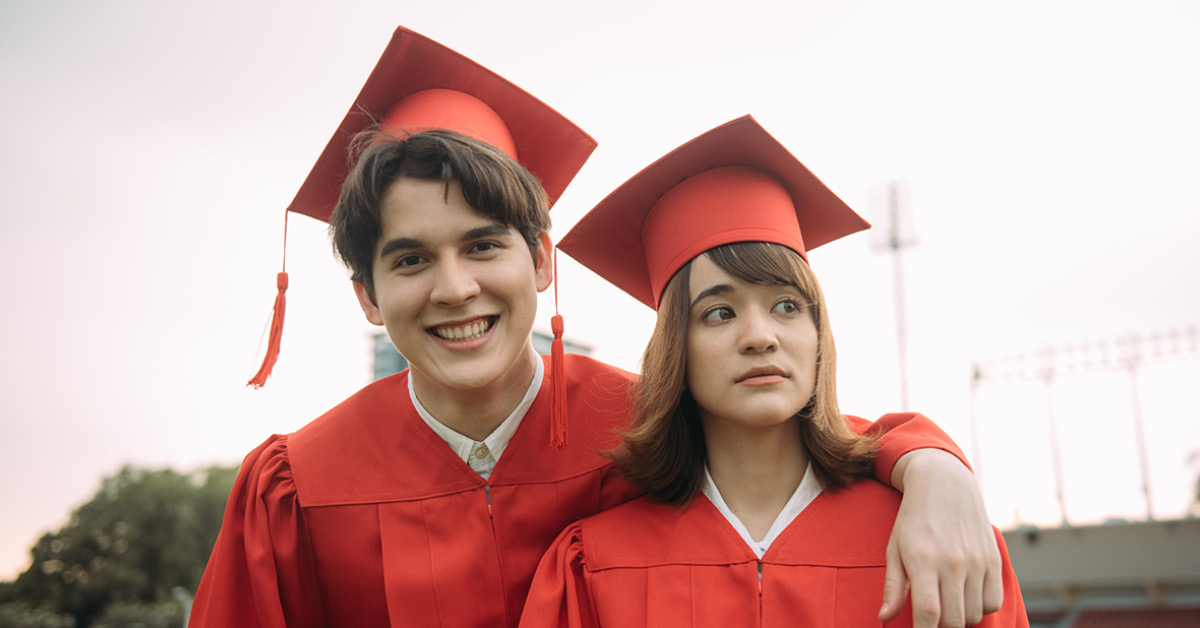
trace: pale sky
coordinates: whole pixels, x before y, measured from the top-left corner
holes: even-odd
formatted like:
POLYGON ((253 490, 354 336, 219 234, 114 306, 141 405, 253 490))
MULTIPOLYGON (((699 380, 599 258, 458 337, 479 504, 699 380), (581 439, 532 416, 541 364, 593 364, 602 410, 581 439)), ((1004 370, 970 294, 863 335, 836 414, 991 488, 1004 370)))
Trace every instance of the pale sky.
MULTIPOLYGON (((590 132, 601 145, 553 211, 556 238, 615 186, 667 151, 716 125, 750 112, 851 206, 879 224, 882 190, 892 180, 903 184, 917 244, 904 253, 911 407, 936 419, 979 463, 990 513, 999 526, 1058 524, 1047 418, 1057 426, 1071 522, 1143 517, 1130 376, 1121 370, 1062 374, 1048 390, 1042 381, 986 379, 971 396, 972 362, 1035 364, 1040 351, 1200 327, 1200 192, 1195 183, 1200 166, 1200 6, 1192 2, 922 1, 652 2, 341 2, 107 2, 9 0, 0 7, 0 186, 6 193, 0 237, 0 504, 0 579, 27 567, 28 549, 41 533, 57 528, 121 464, 191 468, 236 462, 271 433, 294 431, 369 381, 371 334, 320 224, 303 216, 291 219, 287 260, 291 280, 283 354, 265 390, 243 388, 258 363, 280 262, 283 212, 398 25, 404 24, 477 60, 541 98, 590 132)), ((882 234, 867 232, 817 250, 810 258, 826 292, 838 346, 842 410, 870 418, 900 408, 891 257, 872 248, 882 234)), ((1200 350, 1184 342, 1182 357, 1143 367, 1137 381, 1157 517, 1182 516, 1200 464, 1200 350)), ((560 299, 569 338, 597 346, 597 356, 633 371, 654 319, 650 311, 562 256, 560 299)), ((554 301, 542 299, 538 329, 548 329, 554 301)))

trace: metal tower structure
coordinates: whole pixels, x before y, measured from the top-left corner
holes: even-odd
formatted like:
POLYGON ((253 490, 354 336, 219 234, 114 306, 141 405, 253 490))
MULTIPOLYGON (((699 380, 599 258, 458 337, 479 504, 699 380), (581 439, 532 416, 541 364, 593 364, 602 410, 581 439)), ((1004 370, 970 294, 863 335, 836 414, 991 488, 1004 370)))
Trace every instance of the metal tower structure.
POLYGON ((988 381, 1013 382, 1039 380, 1045 384, 1048 428, 1056 482, 1056 493, 1063 525, 1069 525, 1058 439, 1055 423, 1052 390, 1056 378, 1063 375, 1123 370, 1128 374, 1131 390, 1131 415, 1135 436, 1135 447, 1141 474, 1141 491, 1145 500, 1147 520, 1155 520, 1139 385, 1139 371, 1143 366, 1182 359, 1200 359, 1200 330, 1193 326, 1185 330, 1172 329, 1164 333, 1130 334, 1117 338, 1114 342, 1104 341, 1064 347, 1060 349, 1049 347, 1035 354, 973 363, 971 379, 971 401, 972 449, 977 469, 981 466, 978 445, 979 438, 975 415, 975 396, 980 385, 988 381))

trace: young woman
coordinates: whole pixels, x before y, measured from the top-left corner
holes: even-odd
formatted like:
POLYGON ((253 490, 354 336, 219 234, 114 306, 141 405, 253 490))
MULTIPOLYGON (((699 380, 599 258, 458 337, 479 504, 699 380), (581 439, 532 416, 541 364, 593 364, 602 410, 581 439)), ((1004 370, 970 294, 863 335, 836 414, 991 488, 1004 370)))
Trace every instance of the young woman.
MULTIPOLYGON (((824 299, 806 259, 807 250, 867 225, 750 118, 742 118, 707 133, 655 163, 612 194, 577 225, 559 247, 658 311, 657 325, 643 358, 636 422, 612 456, 621 472, 648 496, 569 526, 542 559, 520 623, 524 628, 608 626, 877 626, 888 539, 899 505, 898 493, 871 479, 874 447, 871 437, 857 435, 837 406, 834 345, 824 299)), ((1028 625, 1017 583, 998 534, 1002 555, 1003 607, 982 619, 987 626, 1028 625)), ((902 611, 891 625, 913 625, 913 613, 902 611)))

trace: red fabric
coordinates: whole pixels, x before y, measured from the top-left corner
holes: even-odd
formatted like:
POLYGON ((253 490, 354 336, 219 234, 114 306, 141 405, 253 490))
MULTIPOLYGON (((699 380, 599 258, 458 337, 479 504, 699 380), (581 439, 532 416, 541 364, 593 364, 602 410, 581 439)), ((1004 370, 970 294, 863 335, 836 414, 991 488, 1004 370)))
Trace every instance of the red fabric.
MULTIPOLYGON (((825 626, 831 627, 880 626, 876 615, 882 600, 886 548, 900 495, 872 480, 862 480, 842 491, 822 494, 799 515, 759 560, 707 498, 701 496, 681 510, 643 498, 569 526, 546 554, 537 571, 520 624, 520 628, 569 628, 664 626, 678 627, 825 626)), ((986 617, 981 627, 1028 626, 1019 589, 1001 535, 996 533, 1004 561, 1005 606, 986 617)), ((911 608, 907 606, 890 626, 911 626, 911 608)))
POLYGON ((900 457, 916 449, 927 448, 934 448, 946 451, 957 457, 963 464, 970 468, 965 455, 953 440, 932 421, 921 414, 909 412, 886 414, 873 423, 858 417, 847 415, 851 426, 858 434, 877 436, 878 451, 875 460, 875 478, 880 482, 890 486, 892 472, 900 457))
MULTIPOLYGON (((294 434, 273 437, 247 456, 229 500, 223 526, 193 605, 190 626, 265 628, 321 626, 515 626, 538 561, 559 532, 568 524, 636 497, 607 460, 595 454, 617 443, 611 429, 628 421, 628 373, 570 353, 566 357, 570 437, 564 450, 552 449, 549 440, 553 381, 546 382, 487 482, 474 473, 417 415, 409 400, 406 372, 374 383, 294 434)), ((949 442, 933 423, 917 415, 904 415, 887 426, 880 459, 894 461, 911 448, 949 442)))
POLYGON ((450 129, 484 142, 502 151, 514 160, 519 161, 516 145, 511 133, 501 117, 484 102, 462 91, 434 88, 413 93, 392 106, 384 116, 379 129, 396 137, 403 137, 408 133, 416 133, 431 129, 450 129))
POLYGON ((409 399, 406 372, 374 383, 296 433, 272 438, 247 456, 229 501, 222 529, 194 603, 190 625, 256 627, 311 626, 515 626, 535 566, 554 537, 569 523, 635 497, 632 490, 597 452, 617 443, 611 429, 628 421, 628 374, 584 357, 567 355, 570 440, 563 450, 549 447, 552 381, 545 383, 487 483, 456 456, 418 416, 409 399))
POLYGON ((402 26, 397 29, 341 122, 287 209, 328 222, 348 170, 347 158, 351 141, 355 134, 370 127, 400 101, 417 92, 434 89, 459 91, 478 99, 498 115, 499 119, 479 126, 478 112, 465 116, 452 114, 447 117, 400 120, 393 119, 394 123, 423 125, 446 124, 451 128, 499 142, 501 151, 511 148, 522 164, 542 183, 552 207, 596 147, 596 141, 569 120, 533 96, 492 71, 435 41, 402 26))
MULTIPOLYGON (((798 218, 798 210, 786 186, 773 175, 760 169, 737 165, 714 168, 693 175, 668 190, 648 209, 643 221, 639 221, 646 268, 657 303, 670 279, 686 264, 709 249, 728 243, 760 241, 780 244, 793 250, 807 261, 807 254, 798 218)), ((836 211, 810 211, 819 219, 828 216, 839 217, 836 211)))
POLYGON ((790 247, 803 256, 812 249, 870 226, 750 116, 743 116, 710 130, 665 155, 618 187, 584 216, 558 242, 559 249, 654 310, 667 279, 686 262, 710 247, 737 241, 770 241, 790 247), (763 197, 764 188, 720 175, 695 175, 719 169, 728 174, 727 165, 745 174, 751 168, 777 179, 791 199, 785 199, 772 192, 763 197), (687 179, 681 198, 671 199, 672 191, 687 179), (751 202, 736 199, 739 192, 751 194, 751 202))

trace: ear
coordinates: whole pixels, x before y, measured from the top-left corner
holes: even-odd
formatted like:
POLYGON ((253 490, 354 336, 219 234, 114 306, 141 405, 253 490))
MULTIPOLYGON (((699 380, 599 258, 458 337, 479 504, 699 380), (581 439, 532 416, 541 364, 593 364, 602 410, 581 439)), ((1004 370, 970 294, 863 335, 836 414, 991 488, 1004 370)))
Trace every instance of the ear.
POLYGON ((536 283, 538 292, 544 291, 553 283, 554 273, 553 246, 549 234, 543 231, 537 237, 538 243, 534 253, 536 283))
POLYGON ((384 324, 380 311, 376 304, 371 292, 363 283, 356 281, 352 281, 354 290, 365 316, 370 323, 379 326, 383 326, 384 324))

